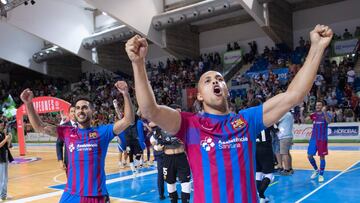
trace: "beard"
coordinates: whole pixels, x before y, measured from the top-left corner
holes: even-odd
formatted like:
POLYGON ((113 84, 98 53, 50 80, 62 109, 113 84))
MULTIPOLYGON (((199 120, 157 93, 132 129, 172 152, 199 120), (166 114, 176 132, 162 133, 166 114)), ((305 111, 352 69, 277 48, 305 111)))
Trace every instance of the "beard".
POLYGON ((85 118, 81 119, 76 116, 75 117, 76 122, 82 125, 85 124, 89 123, 91 119, 90 118, 89 116, 84 114, 85 116, 85 118))

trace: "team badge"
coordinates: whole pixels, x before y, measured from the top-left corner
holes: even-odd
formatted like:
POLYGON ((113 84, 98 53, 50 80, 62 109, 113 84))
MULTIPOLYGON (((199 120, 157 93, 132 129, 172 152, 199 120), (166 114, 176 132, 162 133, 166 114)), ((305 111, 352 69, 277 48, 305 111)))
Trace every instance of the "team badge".
POLYGON ((232 122, 231 123, 231 124, 234 129, 239 128, 243 128, 245 126, 245 122, 240 118, 232 122))
POLYGON ((96 138, 98 135, 98 133, 96 132, 90 132, 89 135, 90 138, 96 138))

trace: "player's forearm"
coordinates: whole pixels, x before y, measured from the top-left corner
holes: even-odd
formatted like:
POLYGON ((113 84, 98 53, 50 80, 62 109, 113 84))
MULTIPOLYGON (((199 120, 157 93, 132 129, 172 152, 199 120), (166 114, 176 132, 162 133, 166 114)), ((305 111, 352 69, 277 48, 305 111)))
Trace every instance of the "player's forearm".
POLYGON ((123 118, 126 122, 129 125, 134 122, 135 119, 133 107, 130 96, 128 93, 127 93, 123 95, 124 99, 124 118, 123 118))
POLYGON ((117 115, 118 119, 121 119, 121 112, 119 108, 120 107, 115 107, 116 117, 117 115))
POLYGON ((156 113, 157 105, 153 91, 151 86, 148 80, 147 74, 145 68, 145 63, 143 62, 141 63, 134 63, 132 64, 134 72, 135 84, 136 95, 138 104, 142 114, 144 117, 150 120, 156 113))
POLYGON ((324 113, 324 117, 327 123, 330 123, 331 121, 330 117, 329 117, 327 112, 322 112, 324 113))
POLYGON ((305 62, 303 66, 289 85, 287 91, 294 101, 294 105, 295 105, 303 100, 303 99, 310 90, 312 86, 316 76, 325 48, 324 48, 320 46, 311 46, 311 47, 305 62))
POLYGON ((0 147, 2 147, 7 143, 7 139, 6 138, 0 142, 0 147))
POLYGON ((25 104, 27 111, 28 116, 30 123, 36 132, 40 132, 43 133, 44 129, 44 124, 41 120, 39 116, 35 110, 32 102, 25 104))

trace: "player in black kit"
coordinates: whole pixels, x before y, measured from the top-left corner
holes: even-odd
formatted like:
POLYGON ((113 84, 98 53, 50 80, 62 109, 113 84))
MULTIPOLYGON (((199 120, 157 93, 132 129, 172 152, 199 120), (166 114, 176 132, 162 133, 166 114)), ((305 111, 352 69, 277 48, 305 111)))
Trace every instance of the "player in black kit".
MULTIPOLYGON (((274 171, 274 154, 272 148, 272 138, 271 140, 272 134, 276 136, 277 128, 275 125, 262 131, 257 135, 256 144, 256 178, 257 188, 259 195, 260 199, 260 203, 264 203, 268 201, 265 197, 264 193, 271 182, 273 181, 274 177, 273 173, 274 171)), ((256 99, 251 102, 250 106, 256 106, 261 104, 261 100, 256 99)))

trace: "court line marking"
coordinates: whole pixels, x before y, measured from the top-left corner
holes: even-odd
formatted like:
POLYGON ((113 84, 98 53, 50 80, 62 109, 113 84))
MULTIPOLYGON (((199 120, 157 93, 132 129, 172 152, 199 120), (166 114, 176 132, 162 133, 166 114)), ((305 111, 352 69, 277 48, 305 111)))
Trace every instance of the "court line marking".
POLYGON ((295 202, 295 203, 299 203, 307 198, 325 186, 340 176, 345 173, 354 166, 358 164, 359 162, 360 164, 360 161, 358 161, 356 162, 346 169, 338 174, 328 181, 312 191, 312 192, 309 193, 300 199, 295 202))
POLYGON ((53 181, 60 184, 66 184, 66 182, 58 180, 58 176, 59 177, 67 174, 64 172, 65 173, 61 173, 59 174, 54 177, 53 176, 53 181))
POLYGON ((43 175, 44 174, 57 172, 61 169, 56 169, 54 170, 47 171, 43 172, 35 173, 30 175, 17 177, 11 178, 8 179, 10 180, 16 180, 30 177, 39 175, 43 175))
POLYGON ((60 195, 64 192, 62 191, 55 191, 57 192, 52 192, 43 194, 30 197, 20 199, 11 201, 7 201, 10 203, 21 203, 25 202, 34 201, 47 198, 52 197, 59 195, 60 195))
MULTIPOLYGON (((60 195, 63 193, 63 190, 59 190, 61 191, 52 192, 34 196, 16 200, 12 201, 7 201, 10 203, 20 203, 32 201, 39 200, 60 195)), ((132 175, 130 175, 122 177, 109 180, 106 181, 106 184, 110 184, 116 182, 118 182, 130 179, 143 176, 150 175, 158 172, 155 170, 146 172, 137 174, 137 176, 135 177, 132 175)), ((122 201, 133 202, 140 202, 136 200, 131 200, 122 198, 118 198, 114 197, 111 196, 112 199, 117 199, 122 201)), ((59 189, 51 188, 52 189, 58 190, 59 189)), ((144 201, 143 203, 145 203, 144 201)))
MULTIPOLYGON (((106 180, 106 184, 111 184, 113 183, 122 181, 136 178, 136 177, 140 177, 157 173, 157 170, 149 170, 151 171, 141 172, 140 172, 135 176, 133 174, 121 177, 109 179, 110 180, 106 180)), ((48 188, 57 190, 61 190, 53 187, 59 186, 59 184, 54 185, 48 186, 48 188)), ((109 173, 111 174, 107 174, 107 176, 116 174, 118 173, 109 173)), ((67 184, 66 183, 66 182, 61 182, 60 185, 67 184)), ((56 176, 58 176, 62 175, 60 174, 56 176)), ((55 177, 53 179, 56 177, 55 175, 55 177)))
POLYGON ((346 173, 353 172, 351 171, 359 170, 360 168, 360 167, 355 167, 357 168, 354 168, 350 170, 346 171, 346 173))
MULTIPOLYGON (((27 150, 27 152, 34 152, 43 153, 56 152, 55 150, 27 150)), ((107 152, 107 154, 116 155, 120 154, 117 152, 107 152)))

